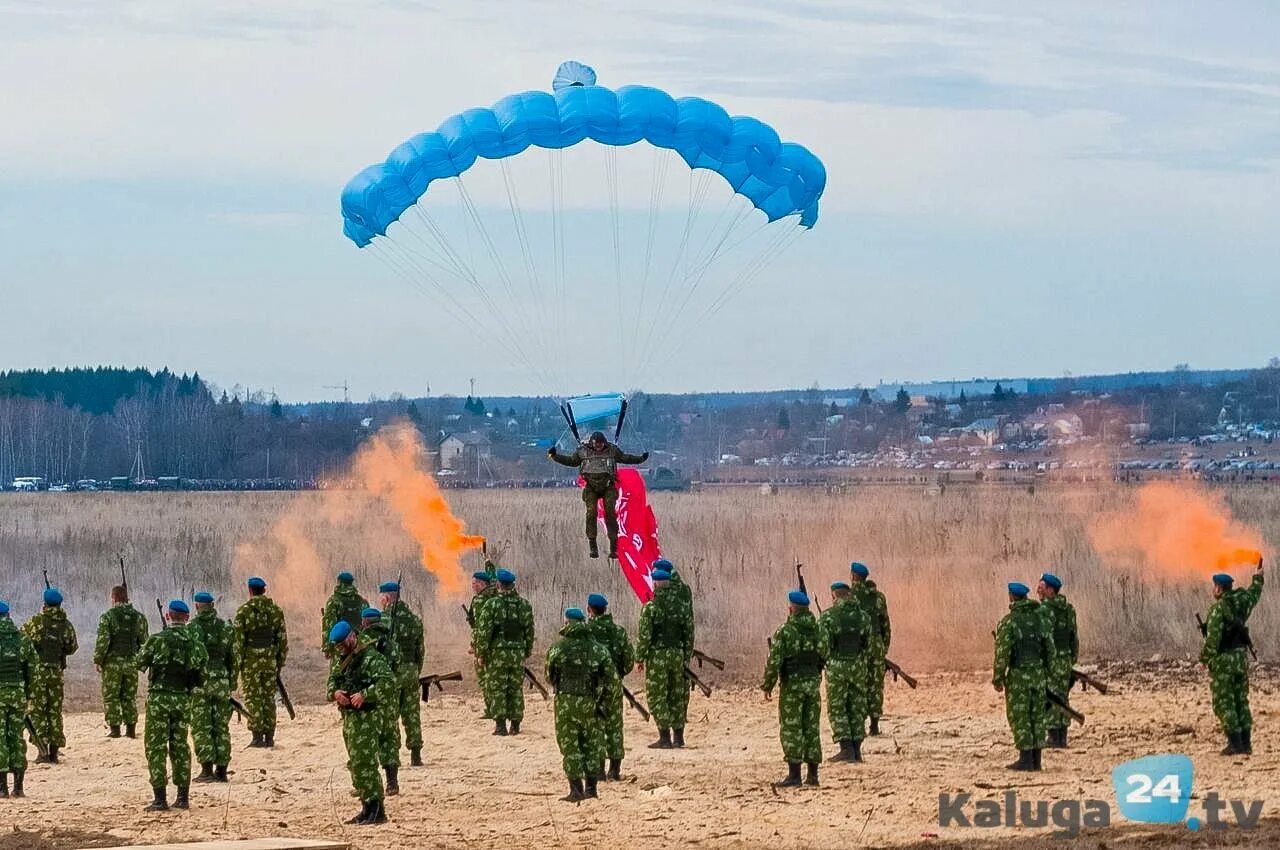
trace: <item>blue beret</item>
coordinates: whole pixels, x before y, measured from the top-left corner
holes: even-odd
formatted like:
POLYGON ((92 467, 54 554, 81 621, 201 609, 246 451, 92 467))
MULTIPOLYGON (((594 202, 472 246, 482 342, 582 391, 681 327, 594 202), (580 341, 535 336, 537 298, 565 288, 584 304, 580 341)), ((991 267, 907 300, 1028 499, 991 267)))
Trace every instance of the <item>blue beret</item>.
POLYGON ((255 576, 247 579, 247 586, 250 588, 259 590, 267 588, 265 580, 260 577, 255 576))
POLYGON ((381 619, 382 613, 379 609, 372 607, 366 607, 361 612, 362 619, 381 619))
POLYGON ((599 609, 605 609, 608 605, 607 597, 599 593, 591 593, 588 597, 587 602, 589 607, 599 609))
POLYGON ((663 569, 658 569, 651 572, 651 579, 656 582, 659 581, 669 581, 672 575, 667 571, 663 569))
POLYGON ((674 572, 675 568, 672 562, 664 558, 660 558, 651 565, 651 570, 661 570, 669 573, 674 572))
POLYGON ((493 578, 487 571, 475 571, 472 575, 473 579, 487 583, 491 582, 493 578))
POLYGON ((57 588, 52 587, 45 589, 43 595, 43 601, 45 605, 52 606, 58 606, 62 604, 63 600, 63 596, 57 588))
POLYGON ((348 584, 354 583, 354 575, 348 571, 343 571, 338 573, 336 578, 339 583, 348 584))
POLYGON ((338 643, 344 641, 352 632, 352 627, 344 620, 339 620, 329 631, 328 638, 331 643, 338 643))
POLYGON ((853 562, 850 567, 851 573, 855 574, 862 578, 867 578, 869 575, 869 568, 860 562, 853 562))
POLYGON ((831 590, 849 590, 850 586, 846 582, 840 581, 836 581, 831 584, 830 587, 831 590))
POLYGON ((1214 584, 1226 587, 1230 587, 1234 584, 1234 580, 1231 575, 1223 573, 1217 573, 1212 578, 1214 584))
POLYGON ((1044 573, 1041 577, 1041 581, 1056 590, 1060 590, 1062 585, 1061 579, 1052 573, 1044 573))
POLYGON ((794 590, 789 592, 788 599, 791 604, 801 606, 808 607, 810 604, 810 600, 807 594, 799 590, 794 590))
POLYGON ((182 600, 177 599, 169 601, 168 608, 171 613, 186 614, 190 613, 189 606, 182 600))
POLYGON ((193 601, 202 604, 209 604, 214 602, 215 600, 214 596, 210 593, 206 591, 201 591, 193 594, 193 601))
POLYGON ((0 616, 4 615, 8 615, 10 610, 7 602, 0 600, 0 616))
POLYGON ((503 568, 496 571, 496 578, 500 583, 511 584, 516 581, 516 575, 509 570, 503 568))
POLYGON ((396 593, 400 592, 401 588, 399 583, 395 581, 387 581, 380 584, 378 589, 380 593, 396 593))
POLYGON ((585 621, 586 617, 585 613, 579 608, 573 607, 565 610, 564 617, 569 620, 580 621, 585 621))
POLYGON ((1009 582, 1007 586, 1008 592, 1018 597, 1026 597, 1030 591, 1027 585, 1020 582, 1009 582))

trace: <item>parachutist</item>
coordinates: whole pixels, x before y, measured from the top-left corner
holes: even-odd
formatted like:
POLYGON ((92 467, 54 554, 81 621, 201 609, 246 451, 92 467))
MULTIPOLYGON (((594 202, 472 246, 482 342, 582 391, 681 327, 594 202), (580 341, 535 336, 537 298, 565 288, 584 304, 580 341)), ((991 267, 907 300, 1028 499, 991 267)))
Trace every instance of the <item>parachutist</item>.
POLYGON ((616 473, 618 464, 641 464, 648 460, 649 455, 647 451, 640 455, 630 455, 608 441, 602 432, 596 431, 570 455, 560 454, 553 445, 547 456, 556 463, 579 469, 585 484, 582 497, 586 507, 586 519, 585 530, 591 558, 598 557, 597 532, 597 505, 603 502, 605 523, 609 542, 609 558, 617 559, 618 523, 616 513, 618 494, 616 473))

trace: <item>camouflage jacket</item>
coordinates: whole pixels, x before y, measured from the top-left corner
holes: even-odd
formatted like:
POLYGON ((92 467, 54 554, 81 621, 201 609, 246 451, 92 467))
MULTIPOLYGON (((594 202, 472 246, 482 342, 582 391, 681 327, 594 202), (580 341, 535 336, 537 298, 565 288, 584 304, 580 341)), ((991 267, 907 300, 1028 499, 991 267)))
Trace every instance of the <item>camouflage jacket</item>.
POLYGON ((66 658, 77 651, 78 645, 75 629, 63 609, 59 607, 46 606, 22 627, 22 631, 32 643, 41 664, 65 670, 66 658))
POLYGON ((1259 600, 1263 589, 1263 574, 1259 572, 1254 575, 1249 588, 1234 588, 1223 593, 1221 597, 1214 602, 1209 611, 1206 627, 1205 639, 1200 658, 1203 663, 1207 664, 1230 652, 1239 651, 1243 652, 1245 648, 1244 644, 1234 648, 1223 648, 1223 636, 1230 637, 1230 631, 1234 628, 1242 628, 1259 600))
POLYGON ((283 668, 288 654, 288 638, 283 610, 266 595, 251 596, 238 610, 234 618, 235 636, 235 653, 239 664, 244 665, 253 654, 273 652, 277 669, 283 668))
POLYGON ((7 617, 0 617, 0 705, 13 709, 24 710, 31 691, 31 682, 38 659, 30 640, 20 632, 14 623, 7 617))
POLYGON ((691 609, 686 607, 679 593, 672 585, 656 590, 653 598, 641 609, 635 655, 638 661, 647 663, 653 656, 656 650, 669 649, 679 649, 686 661, 691 658, 694 646, 694 623, 691 609))
POLYGON ((871 620, 864 607, 850 596, 838 600, 823 612, 818 620, 821 654, 830 661, 854 661, 864 657, 870 649, 873 635, 871 620))
POLYGON ((1058 655, 1068 655, 1073 663, 1078 659, 1079 647, 1075 609, 1066 598, 1059 594, 1048 598, 1039 604, 1038 611, 1053 639, 1055 651, 1058 655))
POLYGON ((149 635, 149 627, 144 616, 128 602, 116 603, 101 616, 98 625, 93 660, 96 665, 102 666, 111 661, 126 660, 131 662, 145 643, 149 635))
POLYGON ((330 645, 328 635, 333 626, 340 620, 344 620, 354 629, 358 630, 361 623, 361 612, 370 605, 364 596, 359 594, 353 585, 341 584, 336 585, 333 592, 326 602, 322 614, 321 646, 328 650, 330 645))
POLYGON ((1037 602, 1029 599, 1019 599, 1010 603, 1010 610, 1000 622, 995 633, 995 646, 992 683, 1003 687, 1008 683, 1014 671, 1031 671, 1040 676, 1047 675, 1055 652, 1052 635, 1044 618, 1039 615, 1037 602))
POLYGON ((587 626, 588 630, 595 639, 608 650, 618 677, 624 677, 633 670, 635 658, 633 647, 625 629, 614 621, 611 614, 604 613, 589 619, 587 626))
POLYGON ((485 604, 478 619, 475 640, 477 656, 483 660, 496 651, 518 651, 527 659, 532 653, 535 638, 533 614, 530 604, 514 590, 500 591, 485 604))
POLYGON ((381 621, 386 626, 391 642, 391 655, 388 659, 394 670, 406 665, 420 671, 425 659, 424 630, 423 622, 409 607, 403 600, 398 600, 393 605, 383 610, 381 621))
POLYGON ((891 627, 885 594, 878 590, 874 581, 867 579, 860 582, 854 582, 851 587, 853 597, 864 609, 871 619, 873 640, 877 643, 880 652, 887 653, 891 642, 891 627))
POLYGON ((589 697, 598 704, 602 702, 610 684, 616 676, 613 660, 607 647, 596 640, 587 624, 582 622, 573 622, 565 625, 560 632, 560 638, 548 650, 545 670, 548 681, 555 687, 556 693, 572 696, 589 697))
POLYGON ((225 679, 233 683, 238 675, 239 667, 235 649, 235 631, 231 623, 218 617, 216 610, 211 607, 197 613, 187 626, 188 630, 204 647, 208 659, 206 674, 208 679, 225 679))
POLYGON ((826 659, 822 646, 818 623, 810 611, 802 610, 791 614, 775 632, 770 641, 769 655, 761 685, 762 690, 771 691, 781 681, 784 685, 793 678, 820 678, 826 659))
POLYGON ((371 710, 392 700, 397 687, 391 667, 385 657, 370 645, 366 644, 355 650, 354 657, 338 654, 331 665, 326 692, 328 700, 333 701, 335 692, 340 689, 349 695, 362 693, 365 699, 361 708, 339 706, 340 712, 371 710))
POLYGON ((187 693, 202 684, 208 663, 208 657, 203 645, 186 624, 174 623, 150 637, 139 654, 135 662, 138 669, 148 671, 149 693, 187 693))

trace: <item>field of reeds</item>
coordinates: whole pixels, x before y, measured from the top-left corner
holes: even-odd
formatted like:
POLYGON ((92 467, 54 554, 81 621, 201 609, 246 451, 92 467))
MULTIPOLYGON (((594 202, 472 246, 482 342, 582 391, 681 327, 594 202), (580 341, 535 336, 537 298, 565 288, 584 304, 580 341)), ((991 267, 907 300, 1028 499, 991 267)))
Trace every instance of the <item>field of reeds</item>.
MULTIPOLYGON (((1007 606, 1005 582, 1016 579, 1032 584, 1044 569, 1058 573, 1078 611, 1084 660, 1183 656, 1199 649, 1193 612, 1208 610, 1210 583, 1158 578, 1103 561, 1090 543, 1087 527, 1100 512, 1116 510, 1134 498, 1134 490, 1117 486, 1060 487, 952 486, 943 493, 921 487, 872 485, 835 495, 819 489, 786 489, 770 495, 748 487, 652 496, 664 548, 695 592, 698 646, 731 662, 719 681, 754 682, 765 654, 765 639, 786 615, 785 592, 796 585, 794 565, 802 561, 811 590, 825 608, 830 581, 847 578, 850 560, 866 562, 888 598, 893 624, 892 657, 908 669, 979 668, 990 663, 991 631, 1007 606)), ((367 596, 379 581, 403 572, 406 600, 425 617, 430 669, 467 669, 465 624, 459 604, 469 599, 439 594, 437 581, 418 564, 418 550, 389 511, 355 493, 345 507, 323 493, 6 494, 0 498, 0 591, 20 623, 39 608, 43 569, 63 591, 82 644, 71 669, 72 697, 89 705, 95 699, 90 655, 96 622, 119 578, 118 552, 125 556, 133 602, 158 626, 154 602, 206 588, 221 597, 219 609, 228 616, 244 597, 243 578, 262 574, 290 617, 291 666, 301 701, 315 700, 322 667, 317 618, 336 571, 350 569, 367 596)), ((618 621, 633 629, 639 608, 614 564, 587 559, 581 529, 581 503, 572 491, 473 490, 449 492, 448 499, 469 530, 487 536, 536 609, 540 653, 554 637, 563 608, 598 590, 610 596, 618 621)), ((1270 546, 1280 542, 1280 490, 1253 485, 1224 492, 1235 518, 1259 529, 1270 546)), ((1266 596, 1250 624, 1262 657, 1271 657, 1280 616, 1266 596)), ((476 553, 460 564, 468 572, 480 563, 476 553)))

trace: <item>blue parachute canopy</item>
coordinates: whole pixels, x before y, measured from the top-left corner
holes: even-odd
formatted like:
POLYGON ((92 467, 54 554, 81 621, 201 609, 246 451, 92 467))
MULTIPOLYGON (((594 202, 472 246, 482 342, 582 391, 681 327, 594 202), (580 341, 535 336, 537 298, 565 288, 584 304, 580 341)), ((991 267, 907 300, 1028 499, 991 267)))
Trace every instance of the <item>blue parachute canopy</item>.
POLYGON ((572 397, 564 400, 575 422, 579 426, 591 425, 617 416, 621 413, 625 400, 625 395, 617 393, 604 393, 572 397))
POLYGON ((708 169, 720 175, 739 194, 773 221, 798 214, 801 226, 809 228, 817 221, 819 200, 825 188, 826 174, 822 161, 802 145, 782 141, 774 128, 752 117, 731 117, 723 107, 698 97, 676 98, 657 88, 627 85, 615 91, 595 84, 595 71, 578 63, 565 62, 556 74, 555 93, 532 91, 510 95, 488 108, 469 109, 444 121, 436 131, 417 135, 393 150, 385 162, 366 168, 347 183, 341 198, 345 235, 361 248, 366 247, 424 195, 434 181, 463 175, 479 158, 496 160, 517 155, 529 148, 563 149, 588 139, 610 146, 627 146, 641 141, 676 152, 691 169, 708 169))

